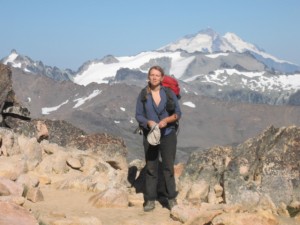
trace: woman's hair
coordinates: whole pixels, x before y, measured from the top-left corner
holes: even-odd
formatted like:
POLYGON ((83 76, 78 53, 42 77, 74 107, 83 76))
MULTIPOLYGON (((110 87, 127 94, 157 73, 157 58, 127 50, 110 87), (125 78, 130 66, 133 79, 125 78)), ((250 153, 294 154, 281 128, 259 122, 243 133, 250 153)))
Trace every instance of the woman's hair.
POLYGON ((163 77, 164 75, 164 69, 163 71, 162 67, 155 65, 157 66, 152 66, 148 71, 148 78, 150 75, 150 73, 152 69, 154 69, 160 71, 160 72, 162 75, 163 77))
MULTIPOLYGON (((161 75, 164 76, 164 71, 161 66, 155 65, 157 66, 152 66, 148 71, 148 78, 149 78, 151 70, 154 69, 160 71, 161 75)), ((150 82, 148 81, 147 93, 148 93, 152 92, 150 90, 150 82)))

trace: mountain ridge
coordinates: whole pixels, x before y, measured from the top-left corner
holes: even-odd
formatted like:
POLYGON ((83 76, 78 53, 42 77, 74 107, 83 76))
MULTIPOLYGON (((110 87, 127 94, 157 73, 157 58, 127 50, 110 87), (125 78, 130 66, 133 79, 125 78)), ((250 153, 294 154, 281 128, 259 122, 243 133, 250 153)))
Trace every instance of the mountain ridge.
POLYGON ((142 52, 133 56, 124 56, 118 57, 111 55, 107 55, 100 59, 90 60, 82 64, 76 72, 69 70, 59 70, 58 68, 45 66, 41 61, 33 61, 29 57, 20 55, 15 50, 7 57, 1 60, 2 63, 10 65, 15 68, 19 68, 26 73, 30 73, 43 75, 55 80, 69 80, 77 84, 86 86, 92 83, 106 83, 108 84, 122 82, 143 86, 147 83, 144 75, 151 66, 159 64, 163 67, 166 73, 173 75, 187 85, 195 93, 217 98, 221 100, 271 104, 272 105, 299 104, 294 100, 300 87, 300 67, 277 58, 266 53, 259 48, 252 44, 244 41, 234 33, 227 32, 223 37, 211 29, 207 29, 192 35, 188 35, 178 41, 153 51, 142 52), (143 80, 127 76, 130 72, 134 74, 141 74, 143 80), (126 67, 129 70, 125 76, 124 73, 126 67), (118 75, 122 75, 122 80, 118 75))

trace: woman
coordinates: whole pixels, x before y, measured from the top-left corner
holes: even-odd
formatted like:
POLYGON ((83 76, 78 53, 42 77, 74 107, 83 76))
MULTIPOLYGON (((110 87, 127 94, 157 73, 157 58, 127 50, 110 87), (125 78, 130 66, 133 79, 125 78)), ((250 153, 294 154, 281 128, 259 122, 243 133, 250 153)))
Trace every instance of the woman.
POLYGON ((176 194, 177 196, 174 174, 174 164, 176 152, 177 140, 175 126, 176 128, 176 121, 180 119, 181 115, 181 112, 176 95, 171 90, 173 100, 174 108, 173 112, 167 111, 166 107, 168 98, 165 88, 161 85, 164 76, 164 72, 162 68, 158 66, 152 66, 148 72, 148 77, 149 81, 146 90, 146 99, 143 101, 142 91, 137 100, 136 109, 136 119, 143 130, 143 142, 145 154, 146 166, 146 170, 145 191, 144 196, 145 200, 144 207, 144 211, 152 211, 155 207, 155 201, 157 198, 158 170, 159 160, 159 154, 161 155, 164 180, 167 194, 169 209, 176 205, 176 194), (149 133, 149 137, 155 128, 160 130, 159 139, 156 144, 150 144, 147 139, 149 133))

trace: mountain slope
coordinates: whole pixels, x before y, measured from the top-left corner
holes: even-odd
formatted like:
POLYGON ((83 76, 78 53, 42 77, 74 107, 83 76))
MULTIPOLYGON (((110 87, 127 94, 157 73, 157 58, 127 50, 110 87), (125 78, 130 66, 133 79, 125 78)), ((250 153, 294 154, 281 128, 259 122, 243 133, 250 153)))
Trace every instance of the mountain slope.
POLYGON ((74 73, 71 69, 62 70, 56 67, 53 67, 45 65, 40 61, 34 61, 30 58, 26 56, 20 55, 16 50, 12 50, 9 56, 2 58, 0 62, 6 65, 8 65, 15 68, 19 68, 28 73, 37 74, 46 76, 55 80, 72 80, 73 75, 74 77, 74 73))
MULTIPOLYGON (((133 133, 137 127, 137 123, 135 119, 135 109, 136 99, 141 89, 140 87, 121 83, 111 84, 99 84, 93 83, 86 86, 78 85, 68 81, 60 82, 54 81, 44 76, 40 76, 25 74, 19 69, 13 69, 13 84, 16 95, 23 105, 29 109, 33 118, 38 118, 61 119, 65 120, 89 133, 100 132, 104 132, 122 137, 129 149, 129 158, 143 158, 142 141, 142 136, 133 133)), ((267 127, 273 125, 277 127, 293 125, 300 125, 300 107, 294 106, 273 106, 261 104, 248 104, 236 102, 226 102, 199 95, 191 91, 187 91, 187 87, 183 83, 182 90, 182 96, 180 103, 183 115, 180 125, 180 129, 178 145, 178 161, 186 160, 190 152, 199 149, 205 149, 215 145, 234 145, 256 135, 267 127)))
POLYGON ((43 75, 51 78, 55 80, 70 80, 77 84, 86 86, 92 83, 105 83, 109 84, 116 83, 124 83, 131 85, 145 86, 146 82, 146 73, 151 66, 158 64, 162 66, 167 74, 172 74, 184 84, 187 90, 200 94, 217 98, 221 100, 271 104, 279 105, 286 104, 299 104, 294 99, 290 100, 291 95, 295 98, 297 92, 300 88, 300 71, 299 66, 290 63, 279 59, 263 51, 254 45, 246 42, 233 33, 226 33, 223 37, 211 29, 207 29, 193 35, 186 36, 178 41, 160 48, 154 51, 142 52, 134 56, 128 56, 116 57, 109 54, 101 59, 88 61, 83 64, 76 73, 71 71, 44 66, 40 61, 34 62, 28 57, 20 55, 13 51, 9 56, 1 61, 25 72, 43 75))
POLYGON ((289 62, 282 60, 280 60, 258 48, 258 47, 250 43, 245 42, 239 37, 236 34, 228 32, 223 36, 221 36, 211 29, 206 29, 195 34, 186 36, 178 41, 167 45, 160 48, 159 50, 166 51, 178 51, 183 50, 190 53, 201 52, 207 53, 224 52, 234 52, 241 53, 248 52, 252 54, 257 60, 263 63, 271 70, 272 70, 290 73, 297 71, 300 71, 299 66, 289 62))

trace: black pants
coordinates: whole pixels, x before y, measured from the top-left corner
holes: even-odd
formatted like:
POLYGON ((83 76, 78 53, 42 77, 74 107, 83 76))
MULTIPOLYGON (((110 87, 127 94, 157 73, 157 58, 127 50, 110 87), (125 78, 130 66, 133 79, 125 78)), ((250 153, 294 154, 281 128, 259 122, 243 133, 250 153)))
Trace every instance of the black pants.
POLYGON ((161 174, 164 180, 162 182, 165 186, 166 194, 168 199, 172 199, 176 197, 177 193, 176 190, 176 186, 174 174, 174 164, 176 153, 177 139, 176 132, 172 131, 168 136, 162 136, 161 140, 159 145, 155 146, 150 145, 147 140, 145 135, 143 141, 145 153, 146 167, 146 176, 145 183, 144 196, 145 200, 155 200, 157 197, 157 193, 159 174, 159 154, 161 155, 162 163, 161 161, 162 166, 162 170, 163 174, 161 174))

